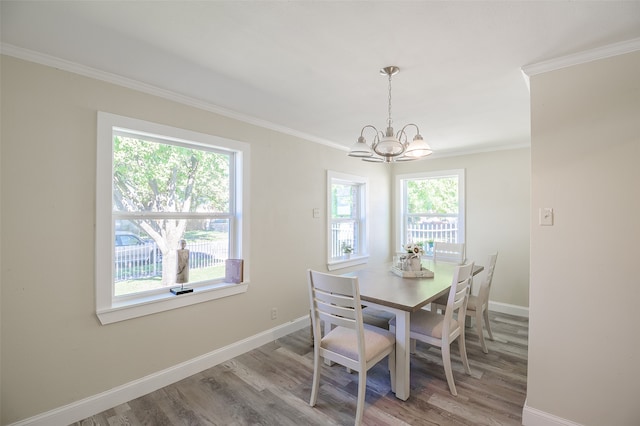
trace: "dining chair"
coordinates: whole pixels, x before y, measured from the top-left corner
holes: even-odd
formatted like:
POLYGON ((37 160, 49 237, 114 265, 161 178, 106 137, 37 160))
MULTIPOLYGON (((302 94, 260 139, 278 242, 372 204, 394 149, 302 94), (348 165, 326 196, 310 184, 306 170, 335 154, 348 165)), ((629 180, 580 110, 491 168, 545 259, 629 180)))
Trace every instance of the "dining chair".
MULTIPOLYGON (((498 252, 488 255, 487 266, 485 269, 486 273, 481 283, 479 291, 477 295, 470 295, 467 307, 466 316, 474 318, 476 330, 483 352, 488 354, 488 350, 484 336, 483 327, 483 322, 488 334, 489 339, 493 341, 493 337, 490 324, 488 307, 490 290, 493 276, 497 259, 498 252)), ((432 310, 445 309, 447 300, 444 296, 432 303, 432 310)))
POLYGON ((440 261, 445 262, 454 263, 460 265, 464 264, 466 259, 465 252, 465 243, 434 242, 433 257, 434 262, 440 261))
POLYGON ((308 269, 308 278, 314 340, 314 371, 310 403, 311 407, 316 405, 318 394, 321 364, 320 357, 359 372, 355 425, 361 424, 364 409, 367 371, 384 358, 388 356, 388 368, 390 373, 391 389, 395 393, 395 334, 383 329, 364 324, 358 282, 358 278, 328 274, 308 269), (324 321, 326 333, 322 335, 321 321, 324 321), (334 327, 326 327, 327 323, 334 327))
MULTIPOLYGON (((461 358, 466 373, 471 374, 466 351, 464 328, 464 321, 468 298, 468 290, 474 263, 473 262, 456 267, 452 281, 444 314, 440 314, 430 311, 420 310, 411 313, 410 322, 410 338, 441 348, 445 373, 451 394, 457 397, 457 392, 452 371, 450 348, 451 344, 457 339, 461 358)), ((391 331, 395 333, 395 318, 389 322, 391 331)))

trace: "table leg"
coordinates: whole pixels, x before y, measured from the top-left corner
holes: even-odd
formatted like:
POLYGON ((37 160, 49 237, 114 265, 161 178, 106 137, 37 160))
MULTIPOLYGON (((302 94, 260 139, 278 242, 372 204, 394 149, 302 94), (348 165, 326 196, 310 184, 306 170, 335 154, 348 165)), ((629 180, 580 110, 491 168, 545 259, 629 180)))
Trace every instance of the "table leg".
POLYGON ((407 400, 410 395, 410 325, 410 313, 405 311, 396 311, 396 325, 395 329, 396 333, 396 397, 402 400, 407 400))

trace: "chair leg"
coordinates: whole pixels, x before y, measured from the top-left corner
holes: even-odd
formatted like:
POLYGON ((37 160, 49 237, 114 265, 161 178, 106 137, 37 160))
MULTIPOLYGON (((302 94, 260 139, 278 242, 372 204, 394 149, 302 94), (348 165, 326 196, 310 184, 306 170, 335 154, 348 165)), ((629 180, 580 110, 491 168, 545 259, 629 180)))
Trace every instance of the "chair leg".
POLYGON ((470 375, 471 373, 469 365, 468 360, 466 349, 465 331, 463 328, 458 338, 458 343, 460 354, 463 364, 466 373, 470 375))
POLYGON ((489 352, 488 351, 484 337, 483 329, 483 325, 482 324, 483 320, 481 311, 476 310, 475 313, 476 331, 479 337, 480 342, 482 349, 482 350, 485 354, 489 352))
POLYGON ((446 378, 452 395, 457 396, 457 393, 453 377, 452 370, 450 351, 450 346, 448 343, 443 345, 441 349, 446 378))
POLYGON ((484 313, 485 325, 487 329, 489 337, 489 339, 493 341, 494 340, 491 328, 489 319, 488 306, 484 309, 484 313))
POLYGON ((367 372, 365 367, 359 373, 358 393, 357 402, 355 422, 356 426, 361 424, 363 415, 365 399, 366 389, 366 382, 367 372))
POLYGON ((321 369, 320 361, 319 348, 316 347, 314 350, 314 362, 313 360, 314 369, 310 401, 309 403, 312 407, 316 405, 318 393, 320 374, 320 367, 321 369))
POLYGON ((309 314, 310 325, 309 329, 310 333, 310 345, 312 346, 314 345, 313 328, 312 315, 311 310, 309 314))

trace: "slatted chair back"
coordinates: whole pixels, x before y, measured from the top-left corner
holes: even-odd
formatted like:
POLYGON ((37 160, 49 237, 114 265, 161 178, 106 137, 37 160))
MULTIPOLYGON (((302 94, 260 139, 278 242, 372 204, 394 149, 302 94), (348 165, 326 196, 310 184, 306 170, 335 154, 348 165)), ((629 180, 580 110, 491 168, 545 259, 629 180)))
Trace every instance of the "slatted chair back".
POLYGON ((465 248, 465 243, 434 242, 434 263, 439 261, 444 262, 453 263, 460 265, 464 264, 466 259, 465 248))

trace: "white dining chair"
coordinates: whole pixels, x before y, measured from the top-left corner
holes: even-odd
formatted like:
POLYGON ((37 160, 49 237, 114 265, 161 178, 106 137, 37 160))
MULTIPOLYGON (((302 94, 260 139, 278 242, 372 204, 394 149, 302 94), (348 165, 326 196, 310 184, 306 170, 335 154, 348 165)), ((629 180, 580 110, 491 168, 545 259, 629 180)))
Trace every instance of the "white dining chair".
MULTIPOLYGON (((468 290, 474 262, 456 267, 448 297, 446 309, 443 315, 430 311, 420 310, 411 313, 410 324, 410 338, 441 348, 443 363, 446 377, 451 394, 456 396, 457 392, 452 371, 450 346, 457 338, 461 358, 466 373, 471 374, 467 356, 465 343, 464 324, 465 315, 468 299, 468 290)), ((395 333, 395 318, 389 322, 391 331, 395 333)))
POLYGON ((460 265, 464 264, 466 259, 465 248, 465 243, 434 242, 433 258, 434 262, 443 262, 454 263, 460 265))
POLYGON ((308 270, 308 280, 314 341, 314 371, 310 403, 311 407, 316 405, 318 395, 321 365, 321 358, 337 363, 359 373, 355 425, 361 425, 365 400, 367 371, 384 358, 388 356, 388 368, 390 373, 391 389, 395 393, 395 334, 383 329, 364 324, 358 282, 358 278, 334 275, 308 270), (322 335, 321 321, 334 327, 324 327, 326 334, 322 335))
MULTIPOLYGON (((470 295, 467 307, 466 316, 474 318, 475 326, 483 352, 488 354, 488 350, 484 336, 483 327, 483 322, 490 340, 494 341, 490 324, 488 307, 490 290, 496 263, 498 252, 488 255, 486 272, 482 281, 477 295, 470 295)), ((432 303, 432 309, 436 310, 440 309, 444 310, 446 305, 447 300, 444 296, 432 303)))

